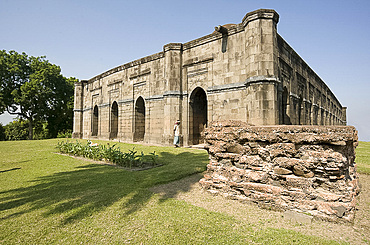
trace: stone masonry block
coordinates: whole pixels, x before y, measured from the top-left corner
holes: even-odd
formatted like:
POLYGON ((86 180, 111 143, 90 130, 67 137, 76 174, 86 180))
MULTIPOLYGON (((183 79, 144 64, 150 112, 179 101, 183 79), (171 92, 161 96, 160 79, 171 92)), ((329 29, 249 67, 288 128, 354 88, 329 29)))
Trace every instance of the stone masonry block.
POLYGON ((250 199, 266 207, 310 214, 316 218, 334 221, 338 220, 352 221, 354 217, 356 197, 359 191, 357 174, 354 159, 354 154, 357 143, 357 132, 354 127, 337 126, 252 126, 241 121, 212 121, 204 132, 211 161, 204 178, 200 183, 206 189, 240 200, 250 199))

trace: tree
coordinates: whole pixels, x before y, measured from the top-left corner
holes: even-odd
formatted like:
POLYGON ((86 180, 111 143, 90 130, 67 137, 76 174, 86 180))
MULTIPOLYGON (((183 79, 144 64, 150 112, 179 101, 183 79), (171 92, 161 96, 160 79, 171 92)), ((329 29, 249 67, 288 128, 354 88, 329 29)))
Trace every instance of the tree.
POLYGON ((74 97, 74 83, 78 81, 75 77, 66 79, 64 84, 56 89, 57 93, 55 95, 56 100, 52 110, 48 111, 50 112, 47 119, 48 124, 47 128, 49 131, 50 137, 55 138, 57 137, 58 133, 63 132, 69 129, 72 130, 73 126, 73 119, 74 97))
POLYGON ((18 89, 22 84, 26 82, 30 72, 28 57, 25 53, 19 54, 15 51, 11 51, 8 53, 4 50, 0 50, 0 113, 2 114, 5 110, 9 112, 14 112, 17 108, 11 95, 13 91, 18 89))
POLYGON ((78 80, 74 78, 68 79, 62 76, 60 67, 51 63, 43 57, 37 57, 29 56, 24 53, 20 54, 14 51, 7 52, 3 49, 0 53, 0 114, 5 111, 28 121, 28 138, 33 140, 33 132, 34 124, 39 122, 48 121, 49 130, 55 138, 57 131, 67 129, 62 127, 68 127, 72 128, 72 109, 71 104, 73 104, 73 82, 78 80))
POLYGON ((3 125, 2 124, 1 122, 0 125, 0 141, 2 141, 6 140, 5 134, 5 130, 3 125))
POLYGON ((6 140, 23 140, 27 139, 29 133, 28 130, 28 122, 22 119, 18 119, 11 122, 5 126, 4 125, 5 132, 5 136, 6 140))

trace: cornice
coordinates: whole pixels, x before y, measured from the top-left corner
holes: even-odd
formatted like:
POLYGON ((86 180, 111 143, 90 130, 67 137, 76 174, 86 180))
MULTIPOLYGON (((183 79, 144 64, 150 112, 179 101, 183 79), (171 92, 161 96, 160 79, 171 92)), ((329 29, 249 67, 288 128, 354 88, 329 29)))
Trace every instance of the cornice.
POLYGON ((278 14, 275 10, 269 9, 260 9, 255 11, 247 13, 244 18, 243 17, 242 23, 244 27, 248 25, 249 22, 259 19, 271 19, 276 23, 278 23, 279 19, 279 15, 278 14))
POLYGON ((163 46, 163 51, 166 52, 171 50, 175 50, 180 51, 182 50, 183 44, 181 43, 170 43, 163 46))

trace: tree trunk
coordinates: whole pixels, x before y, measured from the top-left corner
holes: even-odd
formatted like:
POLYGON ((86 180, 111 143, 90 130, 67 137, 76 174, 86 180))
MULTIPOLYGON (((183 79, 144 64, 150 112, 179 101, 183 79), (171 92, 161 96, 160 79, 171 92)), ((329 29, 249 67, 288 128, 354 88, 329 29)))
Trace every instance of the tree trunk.
POLYGON ((29 119, 28 122, 29 120, 29 140, 32 140, 33 138, 33 120, 29 119))

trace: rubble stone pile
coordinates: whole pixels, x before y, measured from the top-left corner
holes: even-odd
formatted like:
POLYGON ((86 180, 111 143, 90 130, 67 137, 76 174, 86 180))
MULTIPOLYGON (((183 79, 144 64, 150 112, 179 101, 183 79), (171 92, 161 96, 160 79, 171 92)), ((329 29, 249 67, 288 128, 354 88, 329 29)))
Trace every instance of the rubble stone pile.
POLYGON ((237 121, 223 121, 221 122, 213 122, 204 132, 210 159, 204 178, 200 180, 201 186, 209 192, 244 201, 252 201, 257 203, 261 206, 278 210, 291 210, 311 215, 318 218, 333 221, 353 221, 355 212, 356 197, 359 191, 358 175, 356 172, 355 149, 358 144, 357 130, 351 126, 288 126, 284 125, 276 126, 251 126, 245 123, 237 121))

